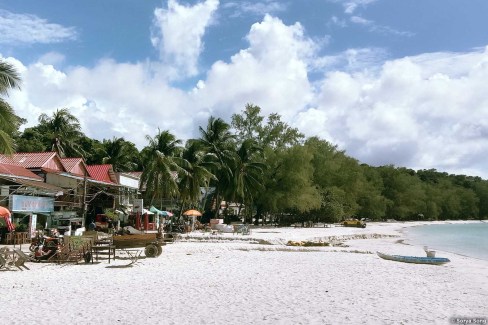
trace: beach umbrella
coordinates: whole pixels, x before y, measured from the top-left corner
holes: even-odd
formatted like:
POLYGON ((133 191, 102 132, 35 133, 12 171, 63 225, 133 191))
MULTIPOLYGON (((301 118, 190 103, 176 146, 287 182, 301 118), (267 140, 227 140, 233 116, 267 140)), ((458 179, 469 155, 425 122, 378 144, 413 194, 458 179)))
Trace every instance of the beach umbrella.
POLYGON ((173 215, 173 213, 168 211, 161 211, 161 215, 167 217, 172 217, 173 215))
POLYGON ((9 210, 6 208, 2 206, 0 206, 0 216, 4 217, 6 216, 10 217, 10 215, 11 215, 9 210))
POLYGON ((202 216, 202 213, 196 210, 188 210, 183 213, 184 216, 202 216))
POLYGON ((11 215, 10 211, 6 208, 2 206, 0 206, 0 217, 4 218, 6 225, 8 231, 10 232, 14 230, 15 230, 15 226, 12 224, 11 219, 10 220, 11 215))

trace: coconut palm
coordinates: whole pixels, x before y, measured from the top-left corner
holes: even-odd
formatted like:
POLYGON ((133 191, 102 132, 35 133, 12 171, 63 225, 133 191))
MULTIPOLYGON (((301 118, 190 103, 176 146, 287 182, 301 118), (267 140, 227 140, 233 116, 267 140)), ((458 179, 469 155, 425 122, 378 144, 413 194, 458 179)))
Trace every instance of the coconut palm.
POLYGON ((79 140, 82 136, 81 127, 77 118, 69 112, 68 108, 63 108, 55 111, 51 117, 44 113, 39 116, 40 127, 47 133, 50 143, 46 150, 56 152, 62 157, 69 157, 84 156, 84 153, 77 140, 79 140))
POLYGON ((151 205, 156 197, 173 198, 179 196, 179 191, 177 179, 178 174, 184 174, 186 171, 180 167, 182 159, 179 156, 182 150, 181 146, 181 140, 177 140, 169 131, 158 131, 157 135, 153 138, 148 135, 145 136, 149 143, 142 151, 143 167, 143 172, 141 176, 141 190, 145 187, 146 193, 150 200, 151 205))
POLYGON ((186 207, 186 204, 195 206, 200 199, 201 191, 200 193, 201 187, 208 187, 210 179, 216 179, 215 175, 210 171, 216 169, 217 163, 216 156, 213 154, 205 152, 204 148, 200 142, 195 140, 189 140, 186 145, 182 155, 183 163, 182 167, 186 172, 181 174, 179 182, 180 198, 182 202, 182 208, 186 207))
POLYGON ((246 139, 241 145, 237 151, 237 157, 236 157, 233 175, 232 199, 240 203, 239 211, 243 204, 247 205, 250 208, 254 202, 254 198, 263 187, 263 175, 266 165, 261 160, 262 148, 258 146, 254 139, 246 139))
POLYGON ((217 177, 218 181, 213 181, 211 185, 215 187, 215 196, 216 207, 215 216, 218 216, 218 207, 220 203, 220 198, 221 194, 227 192, 232 185, 232 165, 235 158, 235 136, 230 131, 230 125, 219 118, 210 117, 206 129, 199 128, 201 135, 200 142, 207 152, 215 156, 217 160, 217 169, 213 171, 214 175, 217 177))
MULTIPOLYGON (((0 153, 5 154, 14 154, 14 143, 11 136, 13 132, 17 131, 21 123, 21 119, 17 116, 15 114, 11 106, 0 97, 0 153)), ((13 88, 20 88, 20 77, 14 67, 9 63, 0 60, 0 95, 8 95, 8 91, 13 88)))
POLYGON ((102 144, 106 154, 102 161, 105 164, 111 164, 115 172, 132 171, 136 170, 137 167, 138 151, 134 144, 130 142, 125 141, 124 138, 115 138, 115 137, 111 140, 103 140, 102 144))

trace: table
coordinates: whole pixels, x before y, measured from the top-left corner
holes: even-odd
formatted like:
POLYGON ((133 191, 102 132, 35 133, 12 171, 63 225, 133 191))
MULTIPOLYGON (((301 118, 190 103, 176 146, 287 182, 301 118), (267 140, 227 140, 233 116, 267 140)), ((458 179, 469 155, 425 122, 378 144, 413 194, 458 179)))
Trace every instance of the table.
POLYGON ((129 258, 131 261, 132 262, 128 265, 131 265, 137 262, 140 257, 142 250, 130 249, 123 249, 124 253, 125 251, 129 257, 129 258))

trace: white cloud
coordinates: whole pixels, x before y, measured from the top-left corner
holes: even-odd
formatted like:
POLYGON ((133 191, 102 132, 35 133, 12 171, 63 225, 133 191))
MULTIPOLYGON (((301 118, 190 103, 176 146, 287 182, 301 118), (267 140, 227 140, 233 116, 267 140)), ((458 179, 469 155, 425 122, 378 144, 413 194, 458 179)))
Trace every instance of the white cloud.
POLYGON ((480 162, 488 150, 488 144, 485 139, 488 134, 488 93, 483 91, 488 74, 488 49, 461 54, 443 53, 393 60, 385 63, 380 70, 373 73, 367 71, 350 73, 337 71, 328 73, 323 81, 312 109, 298 114, 297 124, 310 135, 317 134, 328 137, 333 143, 337 143, 351 155, 364 162, 376 165, 391 164, 410 167, 415 169, 430 168, 456 173, 468 172, 488 178, 488 171, 480 162))
POLYGON ((234 17, 239 16, 243 14, 249 13, 262 16, 266 14, 274 14, 285 11, 287 7, 287 4, 282 2, 270 0, 265 0, 264 2, 260 1, 255 1, 251 2, 247 1, 231 2, 227 2, 222 6, 227 9, 233 9, 235 12, 230 16, 234 17))
POLYGON ((55 65, 62 64, 65 60, 65 56, 62 54, 58 52, 48 52, 41 56, 38 60, 41 63, 49 65, 55 65))
POLYGON ((484 163, 488 149, 488 94, 485 89, 488 78, 488 48, 475 50, 469 53, 434 53, 387 61, 378 65, 379 54, 373 49, 352 49, 323 63, 324 76, 313 86, 309 80, 308 74, 313 68, 316 75, 319 64, 315 63, 318 45, 308 37, 301 24, 286 25, 279 19, 267 15, 262 21, 253 25, 247 35, 248 47, 233 55, 229 62, 217 61, 191 91, 185 92, 172 86, 155 72, 152 63, 124 64, 109 60, 100 61, 94 68, 78 67, 63 71, 43 62, 26 66, 11 57, 7 59, 18 67, 24 81, 22 91, 12 91, 8 99, 19 116, 29 119, 29 126, 36 125, 40 113, 52 114, 56 108, 67 107, 81 119, 83 130, 88 136, 99 139, 122 136, 142 148, 146 144, 145 135, 154 135, 158 128, 169 130, 179 138, 186 139, 198 135, 198 126, 205 126, 209 115, 221 117, 228 121, 231 114, 241 111, 247 102, 259 105, 265 115, 277 111, 289 125, 297 127, 308 136, 318 135, 345 149, 347 153, 363 162, 376 165, 391 164, 417 169, 431 168, 454 173, 465 173, 488 178, 488 171, 484 163), (339 62, 347 62, 351 67, 338 70, 339 62))
POLYGON ((312 96, 312 90, 307 76, 308 62, 316 51, 315 44, 309 39, 305 37, 303 27, 297 23, 288 27, 279 19, 266 15, 263 21, 252 26, 247 38, 250 44, 248 48, 233 56, 230 63, 220 61, 215 63, 209 72, 203 92, 198 92, 195 96, 197 102, 204 103, 204 107, 210 107, 210 113, 228 118, 233 113, 239 112, 244 108, 245 104, 251 102, 261 107, 264 114, 278 112, 285 117, 292 117, 296 111, 305 107, 312 96))
POLYGON ((338 0, 343 3, 344 11, 347 14, 353 14, 359 6, 361 6, 365 7, 365 6, 377 1, 378 0, 338 0))
POLYGON ((36 43, 43 43, 45 44, 56 43, 68 40, 76 40, 77 33, 74 27, 65 27, 54 23, 50 23, 46 20, 30 14, 17 14, 4 10, 0 10, 0 44, 10 44, 25 43, 29 44, 36 43))
POLYGON ((179 78, 189 76, 195 76, 198 72, 198 62, 199 56, 203 50, 204 46, 202 39, 206 29, 212 22, 212 16, 218 7, 220 0, 207 0, 192 6, 187 6, 179 4, 176 0, 169 0, 167 9, 158 8, 154 12, 153 34, 151 39, 152 43, 160 52, 161 59, 167 66, 173 68, 168 73, 170 78, 179 78))
POLYGON ((373 69, 381 65, 389 56, 388 52, 382 48, 352 48, 338 54, 314 58, 310 65, 313 70, 320 71, 327 71, 339 69, 350 72, 360 71, 366 69, 373 69))
POLYGON ((332 16, 328 24, 329 25, 337 26, 343 28, 347 26, 347 22, 343 19, 340 18, 336 16, 332 16))
POLYGON ((362 17, 358 16, 352 16, 351 15, 350 20, 352 23, 369 27, 369 31, 384 34, 390 34, 398 36, 411 37, 415 35, 414 33, 407 31, 400 31, 388 26, 384 26, 376 24, 374 21, 366 19, 362 17))
POLYGON ((373 21, 365 19, 361 17, 357 16, 352 16, 350 19, 351 22, 358 24, 365 25, 369 25, 373 24, 373 21))

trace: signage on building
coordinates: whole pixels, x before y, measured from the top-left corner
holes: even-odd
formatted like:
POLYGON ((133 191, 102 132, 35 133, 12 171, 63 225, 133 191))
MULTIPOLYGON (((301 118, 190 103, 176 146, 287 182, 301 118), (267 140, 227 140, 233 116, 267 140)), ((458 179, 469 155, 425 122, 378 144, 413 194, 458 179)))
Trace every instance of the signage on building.
POLYGON ((143 213, 143 199, 134 199, 134 203, 133 210, 134 212, 138 212, 143 213))
POLYGON ((17 195, 11 195, 9 201, 10 210, 13 212, 54 212, 54 198, 40 197, 29 196, 17 195))
POLYGON ((37 224, 37 216, 36 214, 32 214, 30 217, 29 231, 31 238, 35 237, 36 228, 37 224))

